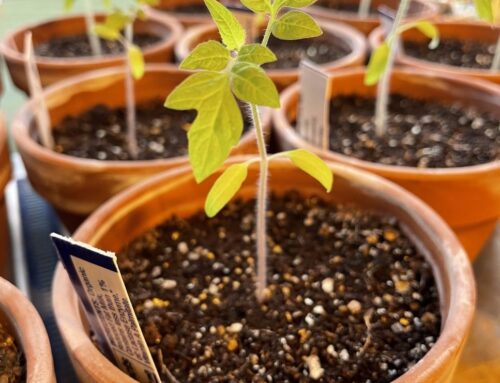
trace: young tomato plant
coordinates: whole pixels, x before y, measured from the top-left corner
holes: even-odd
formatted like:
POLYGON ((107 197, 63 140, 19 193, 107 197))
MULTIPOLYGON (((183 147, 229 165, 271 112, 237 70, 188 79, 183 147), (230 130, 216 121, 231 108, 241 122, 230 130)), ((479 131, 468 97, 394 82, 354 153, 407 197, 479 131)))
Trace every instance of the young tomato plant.
POLYGON ((381 137, 385 134, 387 121, 390 86, 390 78, 400 34, 412 28, 416 28, 432 40, 428 46, 433 50, 439 43, 439 35, 438 31, 434 25, 427 21, 423 20, 402 24, 402 20, 406 17, 411 0, 402 0, 399 7, 391 29, 383 43, 375 49, 371 56, 366 72, 364 80, 365 85, 370 86, 378 83, 376 102, 375 118, 376 134, 381 137))
POLYGON ((103 23, 95 25, 94 32, 100 37, 109 41, 117 41, 122 44, 126 52, 126 61, 125 86, 126 108, 127 140, 128 150, 132 158, 137 159, 139 150, 137 141, 136 122, 136 107, 135 102, 134 79, 138 80, 143 77, 145 68, 144 59, 141 49, 133 43, 133 25, 137 18, 145 19, 145 14, 142 5, 156 5, 159 0, 137 0, 132 9, 127 11, 117 9, 108 15, 103 23))
POLYGON ((293 40, 320 36, 322 32, 317 23, 307 14, 297 9, 311 5, 316 0, 241 0, 243 5, 268 22, 261 44, 246 43, 246 33, 233 14, 217 0, 205 0, 206 5, 219 30, 222 42, 210 41, 199 44, 181 64, 181 69, 200 70, 186 79, 167 98, 164 106, 179 110, 197 109, 197 116, 188 132, 189 156, 196 182, 201 182, 219 168, 228 157, 233 146, 238 145, 243 129, 243 119, 236 99, 248 104, 256 134, 259 156, 227 168, 214 184, 207 197, 205 209, 208 216, 213 217, 233 198, 246 178, 249 164, 258 162, 260 166, 258 186, 256 226, 257 242, 257 297, 261 302, 266 296, 267 251, 266 238, 267 178, 269 161, 278 157, 288 157, 295 165, 315 178, 330 192, 333 181, 333 176, 327 165, 315 155, 302 149, 280 153, 268 156, 258 106, 276 108, 280 105, 278 92, 274 84, 261 67, 265 63, 276 61, 276 56, 267 46, 271 35, 284 40, 293 40), (285 7, 293 9, 281 13, 285 7))
MULTIPOLYGON (((95 23, 93 7, 92 6, 92 0, 83 0, 84 9, 84 13, 87 35, 92 52, 94 56, 100 56, 102 53, 102 49, 101 44, 98 37, 94 32, 95 23)), ((67 12, 72 9, 74 5, 75 0, 64 0, 64 7, 67 12)), ((102 0, 104 6, 107 8, 111 5, 111 0, 102 0)))
MULTIPOLYGON (((494 25, 498 25, 500 22, 500 0, 474 0, 476 11, 480 19, 485 21, 494 25)), ((500 70, 500 37, 499 35, 497 42, 494 56, 492 61, 491 70, 496 71, 500 70)))

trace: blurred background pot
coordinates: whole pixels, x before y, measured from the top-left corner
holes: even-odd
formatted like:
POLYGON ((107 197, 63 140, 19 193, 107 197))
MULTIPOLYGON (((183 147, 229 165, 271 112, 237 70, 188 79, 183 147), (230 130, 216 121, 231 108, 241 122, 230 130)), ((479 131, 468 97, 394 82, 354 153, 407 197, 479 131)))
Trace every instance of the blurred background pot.
POLYGON ((0 113, 0 277, 2 276, 6 277, 9 273, 9 264, 8 260, 9 256, 9 234, 7 222, 6 207, 6 203, 4 195, 5 188, 10 178, 11 170, 9 159, 9 154, 7 134, 7 130, 3 114, 0 113))
MULTIPOLYGON (((318 18, 330 21, 341 22, 345 23, 355 28, 367 36, 376 28, 380 25, 380 19, 376 12, 371 14, 367 17, 359 17, 357 13, 360 1, 358 0, 318 0, 315 4, 307 9, 307 12, 318 18), (347 11, 338 10, 328 7, 329 3, 341 8, 353 9, 353 11, 347 11)), ((436 4, 429 0, 413 0, 410 5, 409 16, 410 19, 418 19, 422 18, 429 19, 439 14, 439 8, 436 4)), ((378 9, 379 6, 384 5, 396 11, 399 5, 399 0, 372 0, 372 9, 378 9)))
MULTIPOLYGON (((29 180, 36 191, 56 208, 64 222, 71 229, 75 229, 83 219, 109 198, 126 188, 154 174, 189 163, 187 156, 145 161, 103 161, 79 158, 58 153, 41 146, 35 137, 33 103, 30 101, 20 110, 13 122, 13 136, 27 170, 29 180)), ((44 92, 53 128, 68 115, 78 115, 98 104, 114 107, 124 106, 124 68, 112 68, 105 70, 87 73, 54 85, 44 92)), ((163 102, 167 96, 190 72, 179 70, 172 65, 147 65, 144 77, 136 82, 136 100, 138 105, 153 101, 163 102)), ((255 134, 252 130, 243 135, 239 145, 233 149, 233 154, 256 152, 255 134)), ((266 132, 270 131, 271 114, 270 110, 264 110, 262 118, 266 132)))
POLYGON ((3 278, 0 278, 0 321, 15 338, 17 344, 21 349, 24 354, 26 362, 26 383, 54 383, 56 382, 50 345, 46 330, 42 321, 36 310, 29 300, 14 286, 3 278))
MULTIPOLYGON (((32 31, 34 47, 51 39, 85 34, 85 24, 83 15, 56 18, 51 20, 22 27, 7 35, 0 44, 0 52, 4 57, 12 79, 15 85, 27 94, 28 88, 24 65, 23 40, 26 32, 32 31)), ((40 73, 41 81, 44 87, 66 78, 92 70, 123 65, 124 61, 124 55, 104 55, 99 57, 87 56, 89 57, 57 58, 35 56, 35 62, 40 73)), ((146 62, 153 63, 166 63, 171 61, 173 57, 173 49, 183 30, 179 22, 172 17, 154 12, 147 12, 147 19, 143 21, 137 20, 134 26, 135 32, 147 33, 160 37, 160 41, 144 48, 143 51, 146 62)), ((98 14, 96 20, 103 20, 104 14, 98 14)))
MULTIPOLYGON (((441 20, 432 22, 439 31, 441 41, 449 39, 458 40, 463 42, 478 43, 487 43, 495 46, 500 35, 500 27, 478 22, 473 22, 449 20, 441 20)), ((492 71, 488 68, 483 69, 462 67, 443 64, 436 62, 429 61, 422 57, 415 57, 405 53, 403 49, 398 52, 396 59, 399 64, 413 67, 423 70, 431 70, 435 72, 457 77, 461 78, 465 76, 469 76, 493 82, 500 84, 500 71, 492 71)), ((402 42, 418 42, 427 45, 428 39, 417 30, 413 29, 402 34, 402 42)), ((369 38, 371 48, 378 46, 383 39, 385 34, 383 28, 377 28, 371 34, 369 38)))
MULTIPOLYGON (((301 138, 293 126, 297 118, 300 88, 297 84, 283 91, 280 110, 274 113, 273 120, 279 146, 284 149, 299 147, 309 149, 327 160, 354 166, 386 178, 402 186, 418 196, 438 212, 456 233, 471 259, 475 258, 485 242, 491 234, 500 215, 500 161, 468 167, 454 168, 423 169, 411 167, 386 165, 362 160, 312 146, 301 138)), ((391 92, 412 98, 442 102, 461 102, 498 115, 500 111, 500 87, 492 84, 471 78, 450 77, 417 69, 394 69, 391 80, 391 92)), ((376 87, 368 87, 363 84, 364 68, 343 70, 334 74, 331 79, 334 83, 330 97, 341 95, 356 95, 375 98, 376 87)))
MULTIPOLYGON (((367 48, 367 44, 364 36, 352 28, 344 24, 336 23, 322 22, 320 24, 326 38, 334 38, 349 48, 350 52, 345 56, 337 60, 320 65, 328 71, 333 71, 345 67, 352 67, 364 64, 367 48)), ((214 24, 208 24, 193 28, 186 32, 185 36, 180 40, 175 49, 176 58, 179 62, 186 58, 189 54, 199 43, 211 40, 220 40, 219 32, 214 24)), ((267 69, 266 71, 271 78, 280 90, 297 81, 299 71, 296 67, 292 69, 267 69)), ((311 39, 303 41, 311 41, 311 39)))
POLYGON ((183 26, 187 28, 198 25, 213 22, 203 0, 160 0, 158 5, 153 8, 159 12, 166 13, 176 18, 183 26))
MULTIPOLYGON (((422 360, 394 382, 400 383, 446 383, 450 381, 469 330, 474 313, 475 289, 471 268, 464 251, 454 235, 440 218, 422 202, 403 189, 383 179, 341 164, 329 164, 336 177, 334 192, 327 194, 317 182, 284 159, 270 162, 270 191, 280 194, 293 189, 305 196, 314 194, 328 201, 352 203, 396 216, 412 235, 416 243, 431 264, 440 293, 443 323, 442 332, 435 344, 422 360)), ((189 167, 169 171, 130 189, 111 200, 92 215, 75 233, 74 238, 100 248, 116 252, 133 239, 172 216, 187 217, 203 208, 205 198, 213 182, 231 162, 230 161, 202 184, 196 184, 189 167)), ((124 374, 100 353, 90 338, 85 320, 81 314, 79 301, 64 268, 59 264, 53 284, 53 303, 58 326, 79 376, 82 381, 96 383, 122 382, 131 383, 135 381, 124 374)), ((244 199, 254 198, 256 191, 258 166, 251 166, 238 196, 244 199)), ((246 158, 235 158, 234 162, 241 161, 246 158)))

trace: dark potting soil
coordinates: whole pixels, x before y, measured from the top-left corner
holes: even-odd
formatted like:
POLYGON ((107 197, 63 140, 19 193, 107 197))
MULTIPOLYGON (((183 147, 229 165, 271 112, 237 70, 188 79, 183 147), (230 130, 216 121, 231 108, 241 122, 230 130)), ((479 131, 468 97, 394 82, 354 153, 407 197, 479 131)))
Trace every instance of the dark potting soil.
MULTIPOLYGON (((38 56, 56 58, 88 57, 93 55, 87 35, 83 34, 84 35, 79 35, 64 37, 53 38, 45 43, 37 44, 35 48, 35 54, 38 56)), ((142 48, 152 45, 167 37, 162 37, 155 35, 143 33, 137 33, 134 37, 134 43, 138 45, 142 48)), ((100 38, 102 50, 104 55, 114 55, 122 53, 124 49, 121 43, 116 41, 109 41, 101 39, 100 38)))
POLYGON ((22 352, 17 347, 14 337, 10 335, 6 328, 0 322, 0 383, 19 383, 24 381, 25 370, 23 356, 22 352))
POLYGON ((341 59, 351 53, 351 50, 345 42, 330 36, 325 35, 321 37, 310 39, 286 41, 271 37, 269 41, 269 48, 274 52, 278 59, 276 62, 265 64, 262 68, 269 69, 293 69, 298 67, 301 60, 308 59, 317 64, 323 64, 341 59))
POLYGON ((492 64, 495 52, 496 44, 492 44, 476 41, 469 40, 465 41, 453 39, 444 39, 440 41, 438 48, 430 49, 426 42, 405 41, 404 46, 404 50, 406 54, 413 57, 437 63, 459 67, 481 69, 489 69, 492 64))
MULTIPOLYGON (((66 116, 53 130, 55 145, 54 150, 59 153, 81 158, 104 160, 111 160, 128 161, 133 160, 128 150, 127 143, 126 111, 124 107, 112 109, 104 105, 98 105, 77 116, 66 116)), ((170 158, 187 155, 187 130, 195 117, 195 111, 178 111, 166 108, 160 101, 137 106, 137 137, 139 149, 139 154, 137 160, 149 160, 170 158)), ((244 112, 244 131, 248 130, 251 123, 244 112)))
POLYGON ((500 160, 500 120, 489 113, 481 112, 474 108, 465 108, 458 105, 449 106, 407 98, 400 95, 393 95, 391 99, 387 133, 380 138, 375 134, 374 115, 375 106, 374 100, 353 96, 335 97, 331 102, 330 121, 330 148, 334 151, 352 157, 388 165, 407 166, 423 168, 446 168, 470 166, 500 160))
MULTIPOLYGON (((348 3, 344 0, 318 0, 314 5, 343 12, 352 13, 358 13, 359 8, 359 4, 348 3)), ((408 11, 410 15, 419 12, 420 4, 411 3, 408 11)), ((373 7, 370 7, 370 16, 378 16, 377 8, 373 7)), ((396 9, 393 10, 396 11, 396 9)))
POLYGON ((203 3, 201 4, 183 5, 179 5, 172 8, 171 9, 172 12, 191 14, 209 14, 208 9, 203 3))
POLYGON ((128 291, 153 356, 166 382, 173 382, 167 375, 171 374, 180 382, 295 382, 380 383, 391 382, 422 358, 438 339, 441 322, 438 293, 431 267, 404 233, 395 218, 348 206, 331 205, 316 197, 303 198, 293 191, 282 197, 271 196, 268 214, 269 223, 268 298, 262 305, 255 299, 254 202, 235 201, 211 220, 202 211, 187 219, 173 218, 138 238, 121 251, 119 262, 128 291))

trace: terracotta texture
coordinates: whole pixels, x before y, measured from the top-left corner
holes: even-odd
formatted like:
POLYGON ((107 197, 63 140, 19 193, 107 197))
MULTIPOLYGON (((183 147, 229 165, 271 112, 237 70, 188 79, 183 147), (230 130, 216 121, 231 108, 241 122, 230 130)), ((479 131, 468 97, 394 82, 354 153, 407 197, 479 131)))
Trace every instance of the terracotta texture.
MULTIPOLYGON (((364 18, 358 17, 357 13, 353 13, 336 11, 315 5, 307 8, 307 12, 318 18, 330 21, 341 22, 345 23, 355 28, 367 36, 376 28, 380 25, 379 17, 371 15, 371 16, 364 18)), ((410 19, 418 19, 423 18, 428 19, 437 16, 440 10, 436 4, 429 0, 413 0, 411 6, 411 12, 410 19)), ((399 2, 398 0, 372 0, 373 7, 377 8, 382 5, 385 5, 395 10, 397 9, 399 2)), ((342 0, 341 2, 345 4, 359 4, 359 0, 342 0)))
MULTIPOLYGON (((395 215, 403 222, 433 266, 442 302, 443 326, 442 333, 434 346, 425 357, 407 373, 394 382, 400 383, 442 383, 449 382, 471 325, 475 301, 475 288, 471 268, 463 249, 454 235, 440 218, 422 202, 401 188, 378 177, 341 164, 329 164, 336 177, 333 193, 327 194, 317 182, 285 160, 278 160, 271 163, 270 190, 280 193, 293 189, 298 190, 305 195, 315 194, 331 201, 355 203, 395 215)), ((200 185, 196 185, 189 168, 181 168, 162 174, 128 190, 107 203, 91 216, 77 231, 74 238, 106 250, 117 251, 129 241, 175 214, 182 217, 190 215, 202 208, 209 188, 223 169, 200 185)), ((59 264, 53 284, 53 301, 56 318, 67 348, 82 381, 97 383, 121 382, 125 383, 134 382, 115 367, 98 351, 89 337, 85 321, 81 314, 78 299, 69 281, 66 271, 59 264)), ((252 166, 238 196, 246 199, 254 197, 258 173, 258 166, 252 166)))
MULTIPOLYGON (((321 27, 324 33, 335 37, 345 42, 351 49, 351 53, 339 60, 329 63, 323 64, 322 67, 329 71, 333 71, 345 67, 363 66, 367 50, 367 44, 364 36, 349 26, 337 23, 321 22, 321 27)), ((185 36, 179 41, 175 49, 175 53, 178 61, 182 61, 200 43, 209 40, 220 40, 219 34, 216 26, 212 24, 197 26, 186 32, 185 36)), ((266 71, 280 90, 290 85, 298 80, 299 69, 275 69, 266 71)))
MULTIPOLYGON (((4 57, 14 84, 27 94, 28 88, 24 65, 23 44, 24 34, 28 31, 33 31, 33 42, 35 46, 54 37, 61 37, 70 35, 85 34, 85 23, 82 15, 77 15, 54 19, 40 23, 25 26, 8 34, 0 44, 0 52, 4 57)), ((44 87, 66 78, 92 70, 123 65, 124 61, 124 55, 108 55, 101 57, 58 58, 36 57, 35 61, 40 73, 41 81, 44 87)), ((172 60, 174 46, 182 33, 182 26, 173 18, 167 15, 152 12, 148 12, 148 18, 144 21, 138 20, 135 25, 135 31, 148 32, 164 38, 163 40, 143 50, 145 60, 150 63, 166 63, 172 60)), ((101 21, 105 15, 99 14, 96 19, 101 21)))
POLYGON ((27 370, 26 383, 54 383, 56 382, 50 345, 46 330, 42 321, 36 310, 29 300, 14 286, 4 279, 0 278, 0 321, 10 329, 15 336, 19 346, 22 348, 27 362, 26 366, 27 370))
MULTIPOLYGON (((29 179, 35 190, 61 212, 66 224, 72 228, 105 201, 125 188, 157 173, 189 163, 187 156, 177 157, 162 160, 142 161, 103 161, 83 159, 56 153, 43 147, 34 139, 33 112, 33 102, 27 102, 20 110, 13 122, 13 133, 16 144, 26 167, 29 179)), ((46 90, 45 95, 53 127, 67 115, 76 115, 100 103, 113 107, 124 105, 124 71, 121 67, 84 74, 60 83, 46 90)), ((181 71, 171 65, 147 65, 145 76, 136 83, 136 99, 138 104, 154 100, 162 100, 191 72, 181 71)), ((253 131, 249 131, 242 138, 239 145, 234 148, 233 153, 256 153, 255 135, 253 131)), ((263 121, 266 131, 270 132, 271 111, 263 111, 263 121)))
MULTIPOLYGON (((464 41, 468 40, 496 44, 500 34, 500 26, 492 26, 484 23, 450 20, 439 20, 432 23, 438 28, 441 40, 456 39, 464 41)), ((469 76, 493 82, 500 84, 500 71, 492 71, 488 69, 482 69, 464 68, 437 63, 413 57, 406 54, 401 49, 396 58, 397 62, 402 65, 409 66, 424 70, 431 70, 435 72, 457 77, 469 76)), ((427 41, 426 37, 413 28, 402 35, 403 41, 427 41)), ((371 48, 378 46, 384 38, 384 32, 382 28, 377 28, 371 34, 369 38, 371 48)))
POLYGON ((0 277, 9 277, 9 261, 8 261, 10 253, 9 246, 9 235, 6 212, 6 204, 4 196, 5 188, 10 178, 11 170, 9 159, 9 154, 7 136, 7 131, 3 115, 0 112, 0 277))
POLYGON ((183 5, 204 5, 204 0, 160 0, 158 5, 154 7, 154 10, 167 13, 172 16, 176 18, 183 26, 187 28, 202 24, 210 23, 212 22, 209 13, 197 13, 177 11, 171 11, 176 7, 183 5))
MULTIPOLYGON (((273 117, 279 144, 282 148, 304 147, 326 159, 357 167, 387 178, 397 183, 418 196, 434 208, 455 231, 470 256, 473 260, 493 229, 500 215, 500 161, 469 167, 445 169, 424 169, 390 166, 364 161, 314 147, 304 141, 290 124, 295 122, 299 97, 299 87, 295 85, 282 93, 281 108, 273 117)), ((408 68, 394 70, 391 82, 392 92, 420 99, 448 102, 459 101, 467 105, 473 105, 500 116, 500 87, 474 79, 446 76, 408 68)), ((364 68, 341 71, 332 76, 334 83, 331 96, 342 94, 356 94, 368 97, 375 97, 376 87, 367 87, 363 84, 364 68)))

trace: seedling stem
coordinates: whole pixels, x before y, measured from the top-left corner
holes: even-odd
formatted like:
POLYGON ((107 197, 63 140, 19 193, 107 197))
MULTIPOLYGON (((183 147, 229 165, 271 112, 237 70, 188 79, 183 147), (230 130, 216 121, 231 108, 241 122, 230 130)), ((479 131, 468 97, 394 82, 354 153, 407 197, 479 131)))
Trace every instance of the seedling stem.
MULTIPOLYGON (((377 93, 375 117, 376 133, 379 137, 385 135, 388 115, 388 109, 390 94, 390 79, 397 48, 398 41, 394 41, 391 45, 393 49, 390 49, 389 57, 387 66, 381 78, 377 88, 377 93)), ((399 7, 393 24, 387 40, 391 41, 398 38, 398 31, 399 27, 406 15, 410 4, 410 0, 402 0, 399 7)))
POLYGON ((500 69, 500 35, 499 37, 496 45, 495 54, 492 63, 491 70, 494 71, 499 71, 500 69))
POLYGON ((360 3, 358 11, 358 16, 361 18, 365 18, 369 16, 369 13, 371 4, 371 0, 361 0, 360 3))
POLYGON ((84 0, 84 12, 86 27, 87 34, 92 52, 94 56, 102 56, 102 49, 100 41, 98 36, 94 32, 95 23, 92 6, 91 1, 93 0, 84 0))

